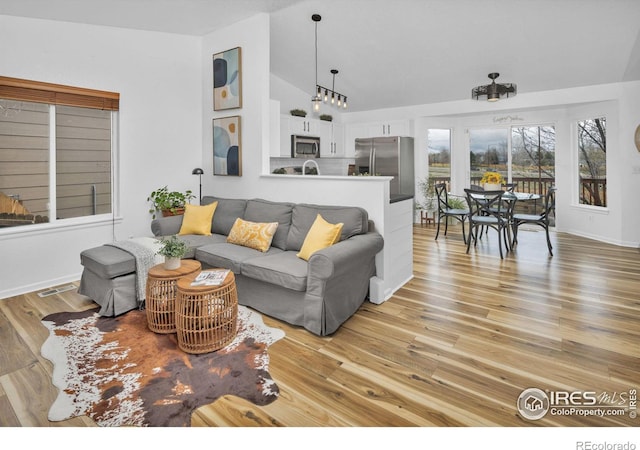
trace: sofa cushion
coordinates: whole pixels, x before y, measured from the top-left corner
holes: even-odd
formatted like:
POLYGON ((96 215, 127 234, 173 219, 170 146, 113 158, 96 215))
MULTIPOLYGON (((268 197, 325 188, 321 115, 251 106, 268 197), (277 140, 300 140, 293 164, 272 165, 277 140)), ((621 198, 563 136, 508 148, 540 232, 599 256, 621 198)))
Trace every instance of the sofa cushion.
POLYGON ((332 224, 323 219, 322 215, 318 214, 304 241, 300 251, 297 255, 298 257, 308 261, 309 258, 314 252, 330 246, 339 241, 343 223, 332 224))
POLYGON ((278 222, 278 227, 272 241, 272 246, 276 247, 283 250, 286 248, 286 242, 291 222, 293 203, 275 202, 259 199, 252 199, 247 201, 247 205, 243 219, 255 222, 278 222))
POLYGON ((354 235, 363 234, 368 231, 368 214, 364 208, 344 206, 328 206, 304 204, 298 204, 293 207, 291 224, 286 243, 286 250, 300 251, 305 239, 318 214, 321 214, 324 219, 330 223, 343 223, 340 237, 340 241, 347 239, 354 235))
POLYGON ((196 259, 210 267, 223 268, 229 269, 235 273, 241 273, 241 265, 243 261, 253 258, 264 257, 271 254, 282 253, 282 250, 272 247, 265 253, 250 248, 228 243, 221 243, 202 246, 196 249, 196 259))
POLYGON ((275 233, 278 227, 278 222, 261 223, 248 221, 237 218, 227 238, 227 243, 235 244, 255 249, 265 253, 270 247, 275 233))
POLYGON ((136 266, 135 258, 130 253, 113 246, 105 245, 84 250, 80 254, 81 264, 103 279, 111 279, 120 276, 130 274, 135 272, 136 266))
POLYGON ((185 206, 185 210, 183 219, 180 230, 178 234, 183 235, 193 234, 198 235, 211 235, 212 221, 218 202, 213 202, 213 203, 202 206, 187 204, 185 206))
POLYGON ((226 242, 226 236, 218 234, 213 234, 208 236, 202 235, 187 235, 179 236, 179 239, 187 243, 188 249, 186 253, 183 258, 187 259, 191 259, 195 258, 195 253, 197 248, 207 245, 226 242))
POLYGON ((218 205, 213 218, 211 231, 215 234, 219 234, 228 235, 235 221, 239 217, 244 219, 244 215, 247 201, 243 199, 228 199, 211 196, 206 196, 202 198, 201 203, 203 205, 209 204, 217 201, 218 205))
POLYGON ((304 292, 307 287, 307 281, 308 263, 297 257, 295 252, 286 251, 277 254, 267 255, 263 257, 247 259, 241 264, 241 274, 247 277, 273 284, 297 291, 304 292))

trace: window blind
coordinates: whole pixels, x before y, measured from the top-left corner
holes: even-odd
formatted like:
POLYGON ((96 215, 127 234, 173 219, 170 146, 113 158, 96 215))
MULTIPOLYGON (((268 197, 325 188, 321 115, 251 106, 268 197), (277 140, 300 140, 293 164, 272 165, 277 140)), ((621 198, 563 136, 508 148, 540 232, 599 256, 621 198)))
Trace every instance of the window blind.
POLYGON ((73 106, 104 110, 108 110, 115 111, 119 110, 119 93, 109 92, 42 82, 0 76, 0 98, 18 101, 25 101, 58 105, 73 106))

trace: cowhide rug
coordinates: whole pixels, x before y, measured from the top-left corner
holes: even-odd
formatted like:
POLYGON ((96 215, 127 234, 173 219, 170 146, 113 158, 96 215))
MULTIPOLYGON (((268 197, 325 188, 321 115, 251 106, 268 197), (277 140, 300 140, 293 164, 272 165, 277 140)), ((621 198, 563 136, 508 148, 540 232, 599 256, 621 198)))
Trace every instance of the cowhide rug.
POLYGON ((267 351, 269 345, 284 337, 283 331, 265 326, 260 315, 242 306, 238 308, 238 335, 231 344, 215 352, 198 355, 186 354, 178 348, 175 334, 157 334, 147 329, 146 311, 134 310, 117 317, 100 317, 96 309, 82 312, 56 313, 43 318, 42 322, 50 331, 50 335, 41 348, 42 355, 54 364, 53 383, 61 391, 49 411, 49 421, 59 421, 82 415, 90 416, 99 426, 190 426, 191 414, 195 409, 228 394, 246 399, 258 405, 266 405, 277 399, 280 391, 268 372, 269 357, 267 351))

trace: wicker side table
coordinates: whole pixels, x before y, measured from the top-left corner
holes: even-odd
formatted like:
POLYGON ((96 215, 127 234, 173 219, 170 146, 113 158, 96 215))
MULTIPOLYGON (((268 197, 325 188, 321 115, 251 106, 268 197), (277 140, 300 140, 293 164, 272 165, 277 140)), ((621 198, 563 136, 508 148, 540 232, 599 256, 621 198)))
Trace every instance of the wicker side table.
POLYGON ((156 265, 149 270, 147 280, 145 306, 148 326, 153 332, 164 334, 176 332, 175 317, 176 283, 181 278, 190 275, 197 275, 201 269, 201 262, 193 260, 182 260, 179 268, 175 270, 169 270, 165 269, 163 264, 156 265))
POLYGON ((196 278, 195 274, 180 279, 177 283, 176 314, 176 322, 178 347, 185 352, 196 354, 211 352, 219 349, 230 343, 236 337, 238 307, 236 287, 234 274, 230 271, 221 285, 211 286, 191 286, 191 282, 196 278))

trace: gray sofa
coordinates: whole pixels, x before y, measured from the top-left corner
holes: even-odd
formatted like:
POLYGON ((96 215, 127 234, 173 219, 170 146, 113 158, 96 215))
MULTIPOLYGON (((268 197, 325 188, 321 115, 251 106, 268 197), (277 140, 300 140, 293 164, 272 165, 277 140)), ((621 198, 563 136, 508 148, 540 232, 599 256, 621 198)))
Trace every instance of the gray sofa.
MULTIPOLYGON (((376 274, 375 256, 383 247, 383 237, 373 230, 366 210, 356 207, 314 205, 275 202, 259 199, 231 199, 203 197, 202 204, 218 201, 212 222, 212 235, 184 235, 179 237, 188 243, 189 251, 185 258, 194 258, 202 263, 203 269, 215 267, 229 268, 235 274, 239 303, 293 325, 301 326, 313 333, 322 336, 332 334, 350 317, 355 313, 367 297, 370 278, 376 274), (237 217, 254 222, 279 222, 269 250, 265 252, 225 242, 237 217), (316 252, 306 261, 296 256, 318 213, 329 223, 344 223, 339 243, 316 252)), ((132 274, 135 269, 135 261, 131 255, 114 247, 104 246, 81 253, 81 259, 84 269, 79 292, 94 298, 101 297, 104 302, 113 305, 101 312, 105 315, 115 315, 136 307, 135 298, 135 279, 132 274)), ((183 216, 171 216, 152 220, 151 229, 156 238, 179 233, 183 216)))

